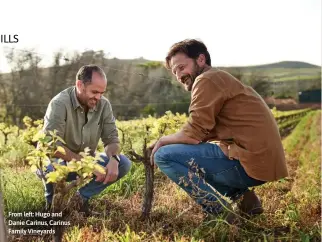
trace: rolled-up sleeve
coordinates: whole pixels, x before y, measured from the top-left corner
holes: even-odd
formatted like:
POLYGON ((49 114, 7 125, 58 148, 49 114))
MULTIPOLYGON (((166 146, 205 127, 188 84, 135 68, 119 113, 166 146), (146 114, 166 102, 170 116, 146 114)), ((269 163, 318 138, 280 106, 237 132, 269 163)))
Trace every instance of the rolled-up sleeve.
POLYGON ((109 101, 107 101, 105 113, 103 123, 103 128, 101 136, 102 141, 104 145, 104 147, 109 144, 114 143, 120 143, 120 140, 119 140, 117 128, 115 122, 115 118, 113 112, 112 107, 109 101))
POLYGON ((188 136, 194 139, 201 141, 209 134, 211 130, 215 128, 216 123, 215 119, 218 114, 222 108, 226 99, 225 89, 216 84, 215 80, 211 80, 207 78, 201 78, 196 80, 192 89, 191 98, 191 103, 189 109, 189 118, 186 124, 183 126, 182 131, 188 136))
POLYGON ((61 102, 57 100, 52 100, 49 104, 44 118, 44 122, 43 131, 48 134, 48 131, 52 131, 57 130, 57 135, 62 138, 64 138, 66 121, 66 114, 67 116, 66 106, 61 102))

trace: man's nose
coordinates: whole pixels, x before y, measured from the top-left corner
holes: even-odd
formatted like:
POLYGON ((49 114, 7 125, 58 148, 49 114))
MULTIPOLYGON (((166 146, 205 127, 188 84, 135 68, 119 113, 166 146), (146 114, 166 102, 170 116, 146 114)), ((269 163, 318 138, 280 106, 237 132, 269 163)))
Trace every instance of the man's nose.
POLYGON ((100 100, 101 96, 102 95, 98 93, 98 94, 95 95, 95 98, 98 100, 100 100))

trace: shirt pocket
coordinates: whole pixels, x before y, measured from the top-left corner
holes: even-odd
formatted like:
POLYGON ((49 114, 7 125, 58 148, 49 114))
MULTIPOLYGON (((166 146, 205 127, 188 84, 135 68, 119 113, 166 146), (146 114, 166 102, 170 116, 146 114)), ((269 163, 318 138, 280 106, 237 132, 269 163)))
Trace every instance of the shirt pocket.
POLYGON ((101 121, 97 121, 99 122, 95 122, 92 126, 90 130, 92 130, 89 132, 91 132, 90 134, 91 138, 91 142, 93 145, 99 142, 100 136, 101 138, 101 134, 103 127, 103 125, 101 121))

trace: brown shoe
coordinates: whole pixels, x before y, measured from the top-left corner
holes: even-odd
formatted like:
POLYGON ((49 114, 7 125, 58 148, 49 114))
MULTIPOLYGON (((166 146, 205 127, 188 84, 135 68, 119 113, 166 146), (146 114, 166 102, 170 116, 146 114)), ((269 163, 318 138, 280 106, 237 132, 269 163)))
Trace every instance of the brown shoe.
POLYGON ((238 206, 241 213, 247 216, 252 216, 262 214, 263 212, 264 211, 260 201, 253 190, 252 190, 244 193, 241 201, 238 206))

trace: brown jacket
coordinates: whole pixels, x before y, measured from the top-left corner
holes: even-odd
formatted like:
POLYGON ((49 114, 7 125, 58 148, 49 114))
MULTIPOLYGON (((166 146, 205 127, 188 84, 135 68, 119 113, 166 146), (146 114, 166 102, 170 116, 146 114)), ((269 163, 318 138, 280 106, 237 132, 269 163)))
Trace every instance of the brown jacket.
POLYGON ((239 160, 249 176, 262 181, 273 181, 288 176, 288 173, 285 161, 285 155, 276 121, 270 110, 260 95, 255 92, 251 87, 245 85, 228 73, 222 70, 210 69, 197 77, 192 88, 189 120, 183 127, 183 132, 188 136, 203 142, 210 141, 219 141, 221 149, 229 158, 233 158, 239 160))

